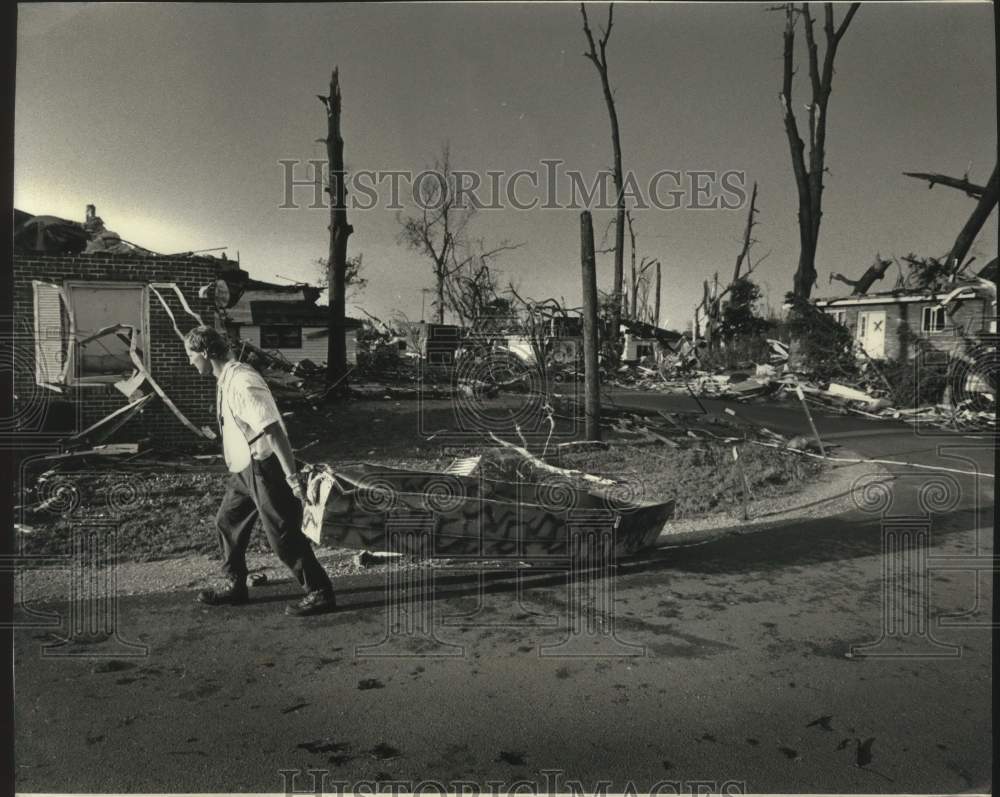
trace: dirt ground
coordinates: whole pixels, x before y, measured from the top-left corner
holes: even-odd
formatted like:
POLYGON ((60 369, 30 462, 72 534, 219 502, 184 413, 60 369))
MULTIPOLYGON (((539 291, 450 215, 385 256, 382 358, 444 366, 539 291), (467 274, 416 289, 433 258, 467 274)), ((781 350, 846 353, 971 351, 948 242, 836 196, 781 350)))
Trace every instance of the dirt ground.
MULTIPOLYGON (((135 458, 90 457, 82 461, 68 461, 46 473, 44 466, 32 471, 32 480, 19 488, 22 507, 19 525, 21 551, 28 554, 68 555, 74 532, 81 522, 112 522, 119 526, 117 560, 143 562, 200 554, 216 555, 217 547, 214 519, 228 476, 219 458, 168 457, 154 452, 135 458)), ((287 411, 286 423, 301 460, 332 465, 369 461, 390 467, 440 471, 456 458, 481 453, 487 477, 510 477, 519 458, 506 452, 497 455, 486 436, 462 433, 470 414, 508 442, 521 443, 510 421, 524 415, 526 396, 510 396, 461 407, 452 400, 421 401, 365 400, 315 408, 303 405, 287 411)), ((703 440, 686 440, 676 447, 620 435, 608 435, 609 449, 569 452, 550 460, 555 464, 620 481, 637 501, 676 500, 675 518, 695 519, 719 512, 741 517, 743 509, 743 473, 748 481, 751 513, 759 502, 795 493, 820 477, 824 466, 816 460, 743 442, 738 444, 739 464, 733 459, 733 445, 703 440)), ((556 407, 548 453, 559 443, 581 438, 580 428, 556 407)), ((533 453, 541 454, 551 427, 546 419, 538 430, 519 423, 533 453)), ((251 551, 261 553, 268 551, 263 533, 256 534, 251 551)))

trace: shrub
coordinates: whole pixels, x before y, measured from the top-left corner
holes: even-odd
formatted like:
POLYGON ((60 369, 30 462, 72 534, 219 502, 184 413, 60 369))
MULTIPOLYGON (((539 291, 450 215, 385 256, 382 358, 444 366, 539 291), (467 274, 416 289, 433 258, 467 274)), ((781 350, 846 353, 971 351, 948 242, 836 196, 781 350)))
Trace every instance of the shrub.
POLYGON ((904 409, 941 403, 949 380, 949 370, 947 362, 938 362, 928 363, 921 360, 920 364, 915 360, 891 360, 879 364, 880 370, 893 389, 893 400, 897 408, 904 409))
POLYGON ((699 367, 706 370, 723 369, 727 370, 749 368, 756 364, 769 363, 771 349, 764 334, 743 338, 733 339, 714 349, 704 351, 699 354, 699 367))

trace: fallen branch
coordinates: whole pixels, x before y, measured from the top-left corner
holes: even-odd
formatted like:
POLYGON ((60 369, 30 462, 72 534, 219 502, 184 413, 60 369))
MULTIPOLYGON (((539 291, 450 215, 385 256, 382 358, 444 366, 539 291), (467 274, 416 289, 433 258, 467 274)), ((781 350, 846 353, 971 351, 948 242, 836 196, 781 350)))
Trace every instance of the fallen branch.
POLYGON ((615 481, 585 473, 581 471, 555 467, 534 456, 525 448, 503 440, 498 437, 491 431, 488 436, 498 444, 516 452, 538 469, 545 472, 567 477, 578 477, 590 482, 604 486, 615 486, 615 481))

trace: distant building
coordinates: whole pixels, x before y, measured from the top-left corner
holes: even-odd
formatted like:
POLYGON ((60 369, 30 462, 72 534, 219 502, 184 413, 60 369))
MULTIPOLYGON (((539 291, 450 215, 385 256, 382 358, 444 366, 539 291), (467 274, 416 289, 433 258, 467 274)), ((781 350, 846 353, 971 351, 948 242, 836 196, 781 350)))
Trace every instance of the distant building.
POLYGON ((944 352, 953 350, 957 343, 959 326, 967 335, 996 332, 995 292, 992 298, 974 283, 956 285, 949 291, 898 291, 816 300, 815 305, 848 329, 860 348, 872 359, 912 359, 917 352, 917 343, 921 342, 931 348, 944 352))
MULTIPOLYGON (((305 284, 276 284, 248 278, 241 283, 235 283, 228 289, 231 294, 221 311, 226 330, 238 354, 240 341, 245 341, 269 352, 276 353, 293 364, 306 358, 319 365, 327 362, 328 307, 315 304, 323 289, 305 284)), ((345 335, 348 363, 357 364, 357 330, 363 325, 360 320, 347 317, 345 335)))

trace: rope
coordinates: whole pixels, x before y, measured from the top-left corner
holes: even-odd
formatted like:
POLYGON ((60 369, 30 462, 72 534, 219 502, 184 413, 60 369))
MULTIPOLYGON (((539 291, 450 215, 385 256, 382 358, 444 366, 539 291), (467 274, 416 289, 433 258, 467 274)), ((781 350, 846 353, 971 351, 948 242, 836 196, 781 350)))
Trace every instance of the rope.
POLYGON ((823 460, 852 464, 859 464, 870 463, 892 465, 899 465, 921 469, 993 479, 995 474, 976 471, 971 471, 895 460, 873 459, 860 459, 826 456, 791 449, 775 444, 758 441, 748 440, 749 443, 823 460))

